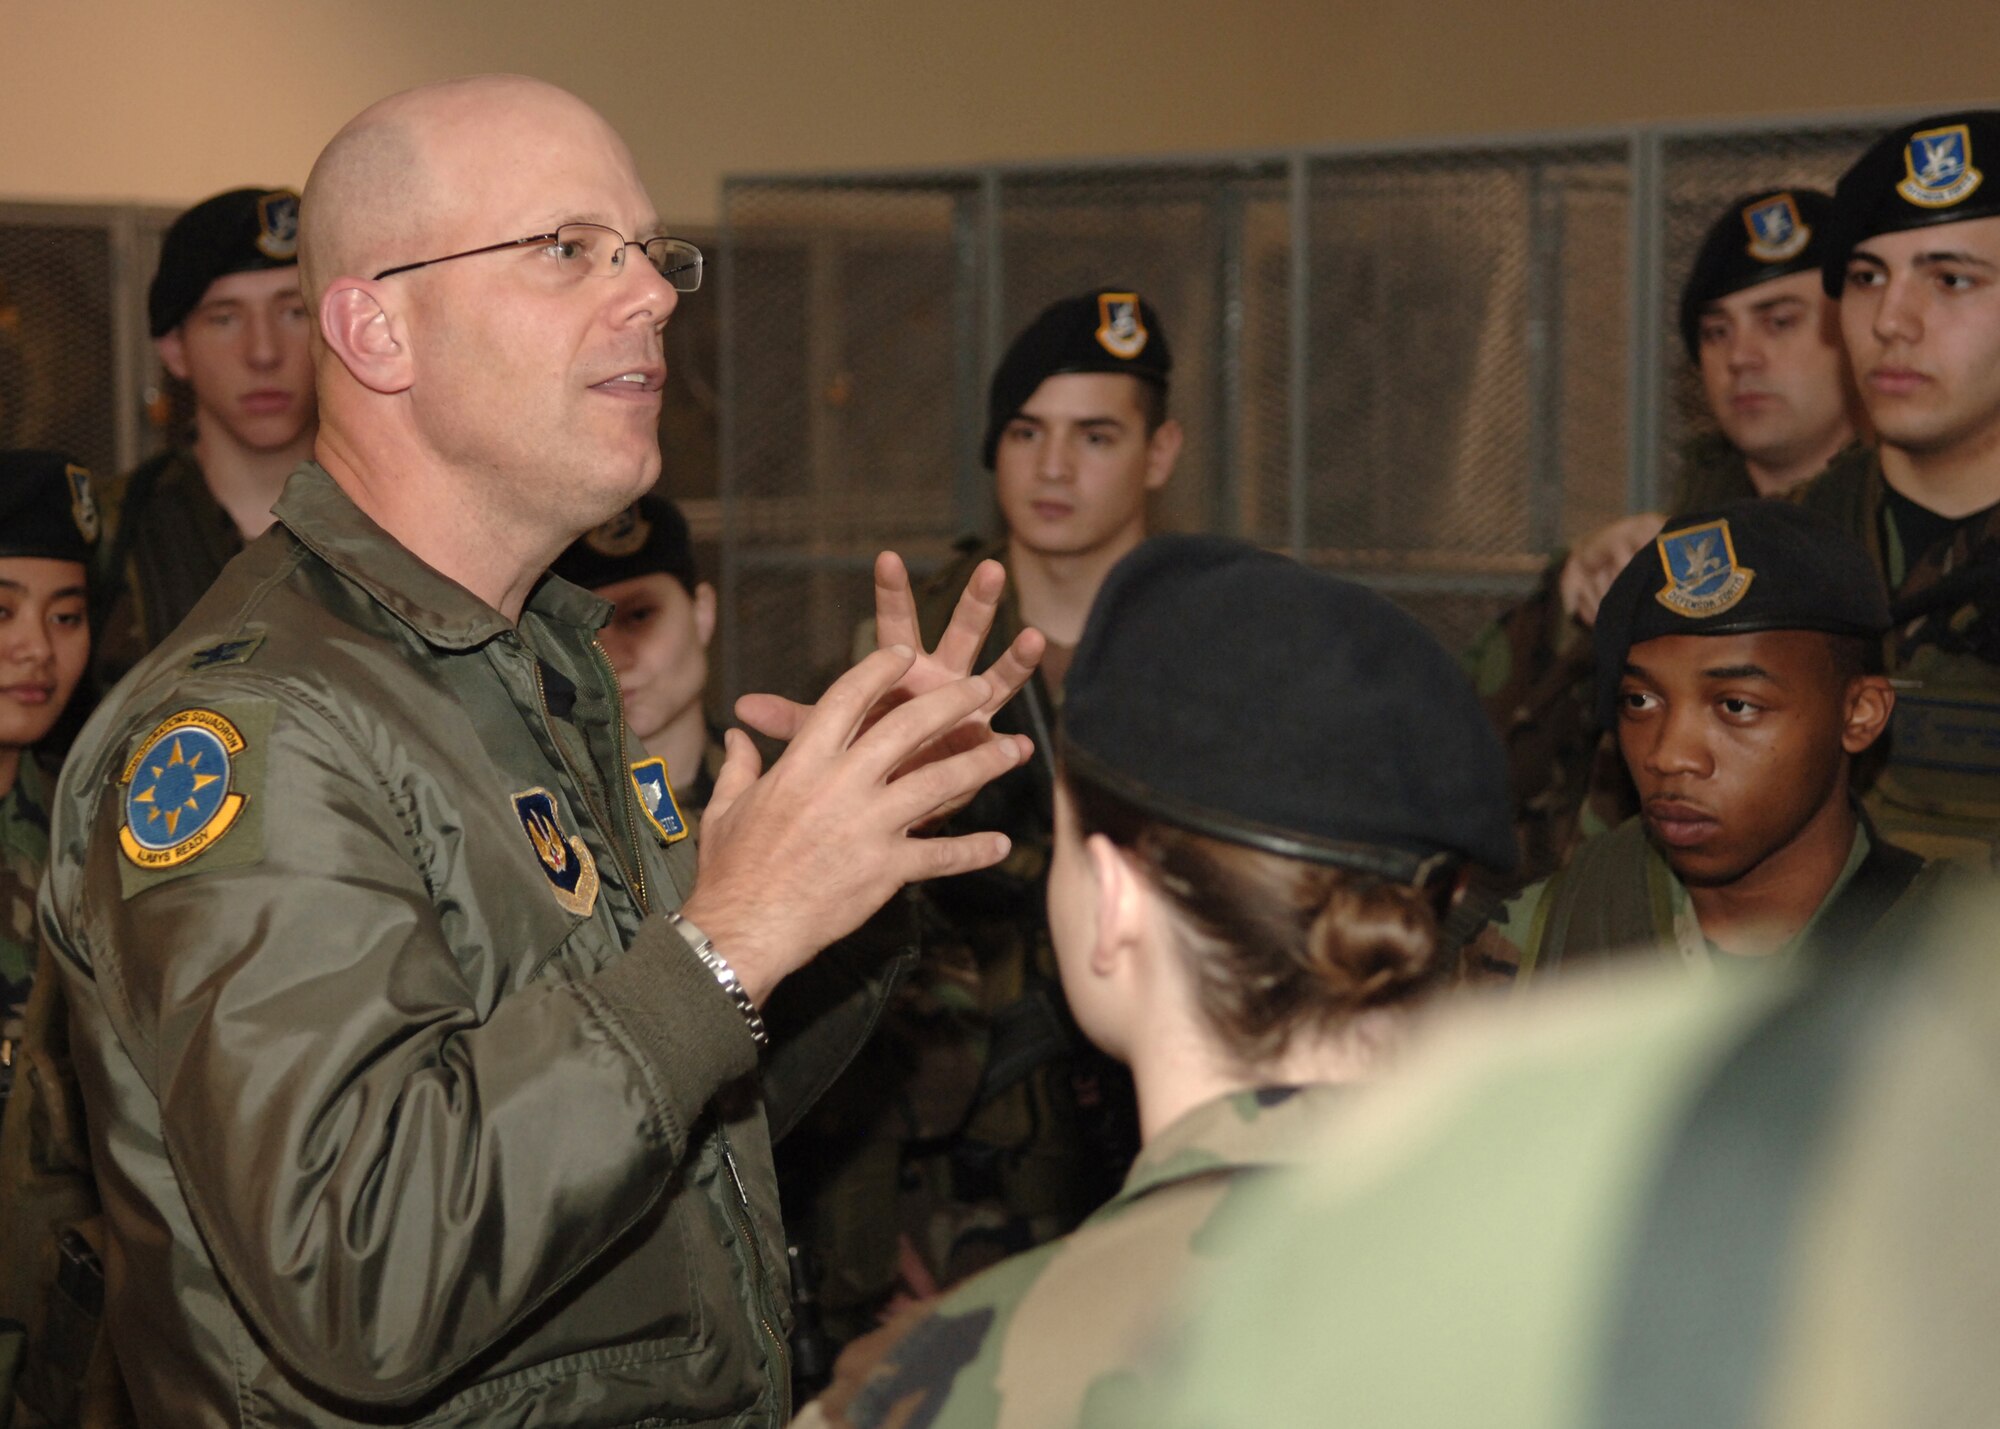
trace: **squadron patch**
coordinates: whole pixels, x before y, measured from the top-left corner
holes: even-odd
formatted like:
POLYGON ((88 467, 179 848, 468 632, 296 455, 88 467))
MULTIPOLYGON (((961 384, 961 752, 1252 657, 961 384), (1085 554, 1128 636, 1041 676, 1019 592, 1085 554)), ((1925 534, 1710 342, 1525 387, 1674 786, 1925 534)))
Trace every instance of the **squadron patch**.
POLYGON ((1141 317, 1139 296, 1135 293, 1100 293, 1097 297, 1100 321, 1095 333, 1096 340, 1110 354, 1122 360, 1135 359, 1145 348, 1150 336, 1141 317))
POLYGON ((297 257, 300 207, 299 195, 286 191, 275 191, 260 198, 257 205, 259 230, 254 244, 263 256, 276 260, 289 260, 297 257))
POLYGON ((64 470, 70 495, 72 515, 79 533, 86 544, 95 544, 100 533, 100 518, 92 490, 89 470, 79 465, 69 462, 64 470))
POLYGON ((1793 195, 1787 192, 1778 194, 1760 203, 1749 205, 1742 210, 1742 217, 1750 236, 1746 251, 1752 257, 1764 263, 1780 263, 1798 255, 1811 240, 1812 230, 1802 219, 1793 195))
POLYGON ((636 503, 587 533, 583 539, 586 546, 607 558, 622 558, 636 553, 644 547, 651 534, 651 524, 636 503))
POLYGON ((600 882, 594 859, 580 837, 563 835, 557 800, 548 790, 537 787, 513 795, 513 804, 559 905, 578 917, 588 917, 594 908, 600 882))
POLYGON ((212 710, 197 708, 179 712, 156 728, 126 765, 121 776, 123 821, 118 837, 125 856, 137 868, 150 871, 172 868, 190 861, 220 841, 235 824, 245 805, 245 796, 232 790, 232 761, 246 749, 246 740, 230 720, 212 710))
POLYGON ((1958 204, 1978 189, 1984 176, 1974 165, 1968 124, 1958 124, 1914 133, 1905 146, 1906 178, 1895 186, 1899 195, 1910 203, 1927 208, 1943 208, 1958 204))
POLYGON ((1700 619, 1716 616, 1736 606, 1747 592, 1756 573, 1737 564, 1727 518, 1663 534, 1655 541, 1667 582, 1654 596, 1660 604, 1685 617, 1700 619))
POLYGON ((630 774, 642 811, 662 842, 668 845, 686 837, 689 831, 677 803, 663 759, 655 757, 633 763, 630 767, 630 774))

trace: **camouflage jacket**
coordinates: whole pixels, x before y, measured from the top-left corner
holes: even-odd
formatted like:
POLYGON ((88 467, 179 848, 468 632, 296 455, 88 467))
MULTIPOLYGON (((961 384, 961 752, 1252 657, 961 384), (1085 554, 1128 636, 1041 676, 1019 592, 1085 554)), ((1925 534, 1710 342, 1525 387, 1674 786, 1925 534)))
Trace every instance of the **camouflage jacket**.
MULTIPOLYGON (((33 979, 36 955, 35 898, 49 856, 49 781, 30 751, 23 751, 14 787, 0 798, 0 926, 0 1041, 19 1037, 21 1021, 33 979)), ((10 1070, 0 1066, 0 1078, 10 1070)))
MULTIPOLYGON (((1555 873, 1583 839, 1605 832, 1636 812, 1636 799, 1614 742, 1605 737, 1594 710, 1593 659, 1590 631, 1565 612, 1558 583, 1567 553, 1558 553, 1545 569, 1533 593, 1480 634, 1461 657, 1506 748, 1523 859, 1515 881, 1524 886, 1555 873)), ((1672 512, 1692 511, 1758 496, 1742 456, 1718 436, 1706 436, 1685 447, 1672 512)), ((1837 452, 1819 481, 1872 464, 1872 455, 1856 444, 1837 452)))
POLYGON ((129 474, 110 496, 107 535, 99 549, 92 594, 93 630, 92 679, 99 694, 107 690, 177 627, 244 544, 235 522, 214 498, 191 450, 177 447, 146 462, 129 474))
POLYGON ((1879 462, 1871 454, 1866 461, 1832 467, 1805 490, 1801 502, 1839 522, 1867 544, 1885 578, 1899 623, 1888 641, 1889 666, 1900 687, 1885 760, 1866 791, 1867 808, 1884 834, 1921 853, 1991 870, 2000 862, 2000 505, 1965 523, 1927 551, 1906 551, 1885 505, 1886 489, 1879 462))
POLYGON ((795 1422, 810 1429, 854 1429, 921 1424, 946 1429, 1059 1429, 1115 1405, 1141 1389, 1137 1370, 1178 1290, 1215 1251, 1241 1191, 1263 1178, 1250 1174, 1293 1163, 1343 1089, 1323 1085, 1239 1092, 1198 1106, 1168 1126, 1144 1148, 1118 1195, 1069 1236, 996 1266, 929 1306, 898 1318, 848 1349, 831 1388, 795 1422))
MULTIPOLYGON (((920 886, 900 915, 917 918, 923 956, 884 1014, 881 1032, 780 1156, 789 1227, 819 1267, 818 1290, 828 1332, 837 1343, 872 1327, 898 1286, 900 1259, 912 1252, 940 1288, 1070 1230, 1115 1191, 1138 1145, 1129 1075, 1080 1037, 1063 1000, 1047 930, 1044 897, 1053 826, 1055 698, 1038 673, 994 721, 995 728, 1032 737, 1035 759, 986 786, 956 821, 958 827, 1003 830, 1013 846, 999 867, 920 886)), ((936 641, 975 565, 1005 547, 970 548, 917 593, 925 641, 936 641)), ((1010 589, 978 664, 989 664, 1023 628, 1010 589)))

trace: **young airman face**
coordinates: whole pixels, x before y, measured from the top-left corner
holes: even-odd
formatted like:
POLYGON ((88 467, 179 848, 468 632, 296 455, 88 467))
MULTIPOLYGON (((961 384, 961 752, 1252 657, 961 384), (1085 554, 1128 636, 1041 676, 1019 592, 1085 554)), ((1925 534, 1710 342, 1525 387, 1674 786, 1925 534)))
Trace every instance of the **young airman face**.
POLYGON ((47 735, 73 695, 89 657, 90 641, 86 611, 85 571, 82 563, 34 557, 0 557, 0 747, 28 748, 47 735))
POLYGON ((1688 885, 1725 886, 1782 857, 1809 824, 1844 794, 1845 761, 1873 743, 1886 725, 1894 694, 1882 676, 1848 677, 1828 636, 1816 632, 1788 630, 1734 635, 1669 635, 1638 643, 1629 650, 1620 686, 1617 731, 1621 751, 1640 795, 1646 830, 1678 876, 1688 885))
POLYGON ((211 283, 200 301, 176 329, 159 339, 156 347, 166 370, 192 387, 204 436, 224 438, 249 452, 280 452, 312 429, 317 411, 309 344, 311 321, 295 266, 227 274, 211 283))
POLYGON ((1137 377, 1116 373, 1068 373, 1046 378, 999 435, 994 464, 998 502, 1012 538, 1031 552, 1054 556, 1086 555, 1136 541, 1144 533, 1146 497, 1166 484, 1179 450, 1178 425, 1168 420, 1148 436, 1137 377))
MULTIPOLYGON (((661 465, 657 433, 665 371, 661 334, 678 296, 652 264, 628 247, 618 272, 600 277, 581 268, 554 242, 460 258, 388 277, 372 285, 394 309, 411 352, 413 421, 437 463, 463 475, 493 522, 566 541, 629 504, 654 483, 661 465)), ((489 105, 482 123, 454 126, 434 139, 430 165, 453 180, 453 205, 428 225, 421 247, 398 262, 555 230, 565 222, 595 223, 636 241, 657 236, 661 226, 623 143, 598 116, 567 96, 507 95, 489 105)))
POLYGON ((1861 398, 1882 441, 1920 455, 2000 449, 2000 217, 1990 217, 1878 235, 1860 242, 1849 261, 1839 307, 1842 328, 1861 398))
POLYGON ((1782 467, 1796 464, 1837 445, 1850 431, 1845 360, 1835 305, 1824 296, 1817 271, 1787 275, 1714 300, 1703 307, 1697 327, 1700 374, 1709 410, 1731 444, 1759 466, 1782 467))
MULTIPOLYGON (((692 595, 673 576, 657 572, 596 588, 595 594, 615 605, 613 616, 598 636, 618 676, 629 732, 642 743, 656 736, 701 701, 708 674, 707 651, 715 626, 716 598, 713 586, 701 581, 692 595)), ((687 778, 687 771, 669 771, 674 779, 687 778)))

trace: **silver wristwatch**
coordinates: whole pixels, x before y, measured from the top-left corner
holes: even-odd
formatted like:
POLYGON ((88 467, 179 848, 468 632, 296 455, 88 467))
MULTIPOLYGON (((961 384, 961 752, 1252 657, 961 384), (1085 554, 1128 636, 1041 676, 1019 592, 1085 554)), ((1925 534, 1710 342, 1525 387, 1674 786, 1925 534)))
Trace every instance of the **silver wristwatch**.
POLYGON ((685 939, 693 953, 713 975, 723 990, 731 999, 744 1020, 751 1037, 760 1046, 768 1046, 770 1038, 764 1020, 735 971, 715 950, 712 940, 695 925, 676 910, 665 915, 685 939))

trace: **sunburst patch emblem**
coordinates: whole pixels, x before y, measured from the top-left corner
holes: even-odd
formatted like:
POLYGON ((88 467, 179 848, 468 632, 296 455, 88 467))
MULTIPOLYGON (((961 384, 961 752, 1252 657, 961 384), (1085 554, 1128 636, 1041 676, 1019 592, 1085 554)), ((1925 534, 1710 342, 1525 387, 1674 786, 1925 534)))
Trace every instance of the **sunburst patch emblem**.
POLYGON ((594 859, 581 838, 564 834, 559 806, 550 791, 537 787, 513 795, 513 805, 556 899, 565 910, 579 917, 588 917, 594 907, 600 882, 594 859))
POLYGON ((231 790, 232 760, 246 749, 244 738, 230 721, 214 711, 196 708, 180 712, 156 728, 125 767, 122 775, 124 820, 118 837, 126 858, 141 869, 165 869, 184 863, 218 843, 235 823, 245 804, 244 796, 231 790))

